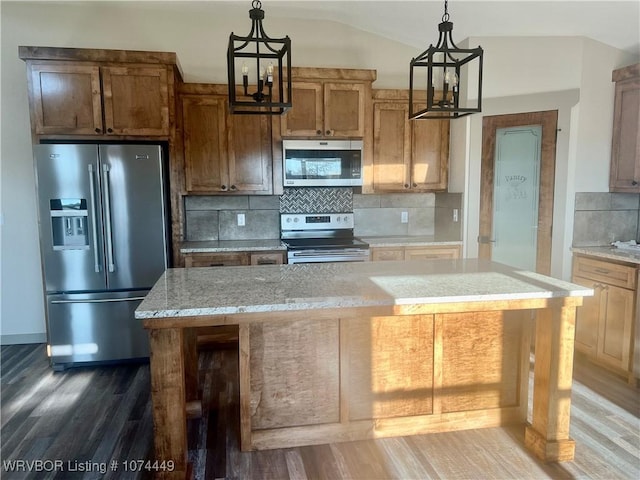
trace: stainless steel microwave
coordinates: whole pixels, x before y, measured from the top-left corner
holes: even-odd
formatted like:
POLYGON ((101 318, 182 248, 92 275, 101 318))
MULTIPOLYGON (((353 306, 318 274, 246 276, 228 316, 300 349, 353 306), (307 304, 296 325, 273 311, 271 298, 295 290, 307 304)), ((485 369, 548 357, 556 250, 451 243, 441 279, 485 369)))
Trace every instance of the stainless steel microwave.
POLYGON ((330 140, 283 140, 283 175, 284 187, 349 186, 362 186, 362 158, 363 142, 359 140, 330 140))

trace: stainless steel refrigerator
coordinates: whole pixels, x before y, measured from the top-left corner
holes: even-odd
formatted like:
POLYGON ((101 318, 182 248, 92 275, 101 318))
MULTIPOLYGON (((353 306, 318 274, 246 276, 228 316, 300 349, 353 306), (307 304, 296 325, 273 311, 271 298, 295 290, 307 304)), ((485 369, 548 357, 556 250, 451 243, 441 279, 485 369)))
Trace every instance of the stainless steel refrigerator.
POLYGON ((34 146, 37 180, 40 238, 46 303, 48 351, 53 369, 91 362, 109 362, 148 357, 149 351, 147 335, 140 322, 133 317, 135 309, 168 265, 168 233, 166 191, 162 147, 158 145, 134 145, 51 144, 34 146))

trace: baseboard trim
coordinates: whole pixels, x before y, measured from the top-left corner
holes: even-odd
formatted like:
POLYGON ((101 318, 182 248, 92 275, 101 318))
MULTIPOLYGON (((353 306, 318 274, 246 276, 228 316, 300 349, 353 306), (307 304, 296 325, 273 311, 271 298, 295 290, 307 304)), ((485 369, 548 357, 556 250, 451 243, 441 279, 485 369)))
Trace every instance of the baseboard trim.
POLYGON ((46 343, 46 333, 34 333, 32 334, 16 334, 0 335, 0 345, 30 344, 35 344, 46 343))

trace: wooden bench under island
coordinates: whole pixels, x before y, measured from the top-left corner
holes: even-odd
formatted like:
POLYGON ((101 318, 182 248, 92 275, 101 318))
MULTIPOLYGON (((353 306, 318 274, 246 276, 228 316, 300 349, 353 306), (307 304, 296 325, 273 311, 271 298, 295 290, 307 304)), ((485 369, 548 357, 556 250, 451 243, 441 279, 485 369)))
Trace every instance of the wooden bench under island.
POLYGON ((240 404, 240 444, 242 450, 265 449, 498 426, 519 422, 525 426, 525 445, 544 462, 573 460, 575 445, 569 435, 575 316, 584 296, 593 296, 593 289, 491 262, 470 260, 403 261, 250 266, 167 270, 135 312, 149 332, 151 351, 150 361, 156 460, 175 461, 175 471, 162 473, 161 478, 185 478, 187 474, 187 416, 198 411, 197 359, 196 340, 198 328, 225 325, 238 325, 240 404), (534 385, 531 423, 527 422, 531 342, 535 344, 534 385))

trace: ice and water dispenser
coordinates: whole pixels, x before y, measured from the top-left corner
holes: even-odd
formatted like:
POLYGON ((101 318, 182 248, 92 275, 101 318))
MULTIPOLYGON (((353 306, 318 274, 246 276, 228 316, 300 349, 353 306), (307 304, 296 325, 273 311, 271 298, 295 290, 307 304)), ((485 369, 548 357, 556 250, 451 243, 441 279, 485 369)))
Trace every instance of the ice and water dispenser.
POLYGON ((51 220, 54 250, 81 249, 89 249, 88 220, 88 212, 86 199, 50 199, 50 216, 51 220))

